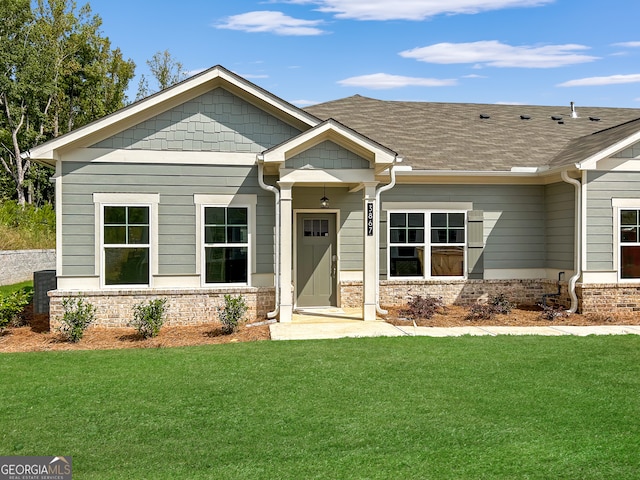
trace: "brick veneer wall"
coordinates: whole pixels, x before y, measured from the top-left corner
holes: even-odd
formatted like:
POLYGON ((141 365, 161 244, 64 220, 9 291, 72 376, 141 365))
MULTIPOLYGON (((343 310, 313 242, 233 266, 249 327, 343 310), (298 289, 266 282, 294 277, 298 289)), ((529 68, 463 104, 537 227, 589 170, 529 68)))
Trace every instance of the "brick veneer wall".
MULTIPOLYGON (((423 297, 428 296, 442 298, 444 303, 448 304, 468 306, 478 302, 486 301, 499 294, 503 294, 511 301, 521 305, 535 305, 542 302, 543 294, 558 293, 557 281, 542 279, 537 280, 448 280, 426 281, 422 280, 410 281, 380 281, 380 306, 385 307, 405 306, 411 298, 419 295, 423 297)), ((341 282, 341 299, 343 307, 357 307, 362 305, 362 282, 341 282)), ((570 306, 570 301, 566 282, 561 282, 561 293, 557 300, 559 304, 570 306)), ((549 298, 547 303, 551 304, 554 298, 549 298)))
POLYGON ((61 301, 66 297, 82 298, 96 307, 96 320, 93 326, 110 327, 124 327, 133 318, 133 306, 138 303, 160 298, 167 298, 167 309, 165 325, 196 325, 218 321, 217 308, 224 305, 224 295, 229 294, 233 296, 242 295, 249 308, 245 317, 248 322, 265 319, 268 312, 272 310, 275 302, 275 292, 273 288, 240 287, 242 288, 215 289, 153 290, 109 290, 87 291, 62 291, 56 290, 49 292, 50 302, 50 327, 54 329, 60 326, 60 322, 64 312, 61 301))
POLYGON ((640 285, 636 284, 578 284, 576 288, 576 292, 580 300, 581 310, 582 313, 635 313, 640 312, 640 285))

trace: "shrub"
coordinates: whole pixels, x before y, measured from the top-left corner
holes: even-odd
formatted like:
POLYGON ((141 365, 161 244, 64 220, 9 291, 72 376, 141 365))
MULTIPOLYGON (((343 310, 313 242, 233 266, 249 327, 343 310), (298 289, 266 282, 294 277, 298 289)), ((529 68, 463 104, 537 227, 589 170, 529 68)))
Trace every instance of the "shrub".
POLYGON ((492 298, 490 303, 493 308, 493 311, 497 314, 509 314, 516 305, 508 300, 504 294, 498 294, 492 298))
POLYGON ((91 303, 87 302, 82 298, 64 298, 62 302, 64 312, 59 329, 63 336, 70 342, 77 343, 82 337, 85 331, 95 318, 95 308, 91 303))
POLYGON ((26 306, 30 303, 32 296, 32 292, 29 292, 24 289, 21 289, 0 297, 0 331, 4 330, 9 324, 17 319, 23 311, 26 306))
POLYGON ((491 319, 496 315, 500 315, 509 314, 514 307, 514 304, 507 299, 504 294, 498 294, 491 299, 488 303, 476 303, 470 307, 469 312, 465 318, 467 320, 487 320, 491 319))
POLYGON ((444 304, 441 298, 429 297, 430 296, 425 297, 419 296, 414 297, 408 302, 407 307, 402 313, 413 319, 430 319, 436 313, 442 312, 444 304))
POLYGON ((564 306, 560 305, 550 305, 538 304, 543 310, 539 317, 551 321, 555 320, 555 319, 569 316, 569 314, 564 306))
POLYGON ((164 316, 166 309, 167 299, 154 299, 146 303, 142 302, 134 305, 134 319, 128 324, 134 327, 144 339, 157 336, 164 322, 164 316))
POLYGON ((490 304, 480 303, 476 303, 471 306, 468 313, 465 317, 466 320, 488 320, 493 318, 496 312, 494 305, 490 304))
POLYGON ((245 314, 248 309, 248 307, 242 296, 233 297, 225 293, 224 298, 224 307, 218 307, 218 312, 219 318, 222 324, 222 330, 223 334, 230 334, 236 331, 245 314))

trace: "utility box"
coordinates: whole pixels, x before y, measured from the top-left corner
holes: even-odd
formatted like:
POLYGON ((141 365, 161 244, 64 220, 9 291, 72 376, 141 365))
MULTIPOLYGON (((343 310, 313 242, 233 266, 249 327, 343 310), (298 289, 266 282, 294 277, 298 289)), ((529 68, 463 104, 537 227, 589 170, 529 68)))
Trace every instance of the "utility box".
POLYGON ((34 314, 49 314, 49 301, 48 292, 57 288, 56 270, 42 270, 33 273, 34 291, 33 302, 34 314))

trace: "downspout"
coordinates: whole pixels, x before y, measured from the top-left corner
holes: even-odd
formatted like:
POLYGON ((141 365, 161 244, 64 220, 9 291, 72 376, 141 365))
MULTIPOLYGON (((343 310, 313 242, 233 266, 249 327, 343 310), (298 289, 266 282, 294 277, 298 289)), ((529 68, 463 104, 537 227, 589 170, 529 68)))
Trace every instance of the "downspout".
POLYGON ((264 158, 262 155, 258 155, 258 181, 261 188, 273 193, 275 197, 275 225, 274 248, 274 275, 275 297, 275 310, 267 313, 267 318, 272 319, 276 318, 279 314, 280 300, 280 194, 279 189, 264 182, 264 158))
POLYGON ((569 176, 567 171, 563 170, 561 173, 562 180, 575 186, 575 223, 576 221, 574 236, 574 260, 575 274, 569 279, 568 289, 571 300, 571 306, 568 313, 576 313, 578 306, 578 299, 575 290, 576 283, 582 274, 581 270, 582 246, 582 185, 580 181, 569 176))
POLYGON ((379 254, 380 248, 380 216, 382 209, 380 201, 381 193, 394 187, 396 182, 396 174, 395 170, 396 164, 403 160, 399 157, 395 157, 392 165, 389 169, 390 173, 390 182, 387 184, 377 189, 375 198, 378 210, 376 243, 375 264, 375 275, 376 279, 375 288, 375 300, 376 312, 381 315, 385 315, 389 312, 380 307, 380 287, 379 283, 380 271, 380 258, 379 254))

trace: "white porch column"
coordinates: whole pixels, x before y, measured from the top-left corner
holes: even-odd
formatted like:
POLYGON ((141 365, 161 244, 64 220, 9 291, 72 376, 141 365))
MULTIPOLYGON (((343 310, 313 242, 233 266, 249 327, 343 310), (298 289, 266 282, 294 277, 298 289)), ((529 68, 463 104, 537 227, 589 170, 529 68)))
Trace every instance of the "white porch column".
POLYGON ((279 321, 283 323, 287 323, 292 321, 293 309, 292 281, 292 246, 293 242, 292 233, 292 189, 293 183, 285 182, 278 182, 280 189, 280 283, 280 306, 279 321))
POLYGON ((378 182, 364 182, 363 211, 364 216, 363 229, 363 320, 368 321, 376 320, 376 283, 378 280, 376 277, 376 256, 380 254, 376 249, 376 239, 378 235, 378 208, 376 202, 376 193, 375 189, 378 182))

